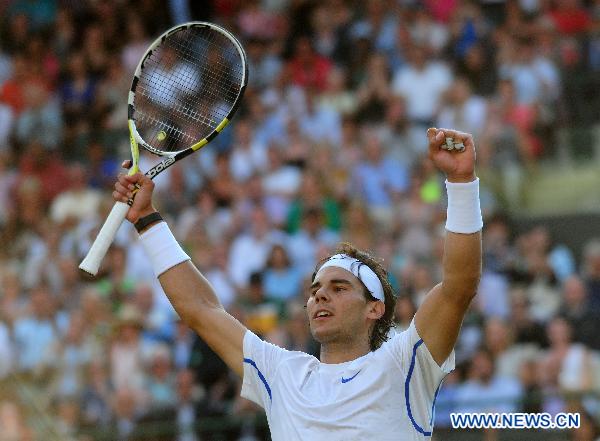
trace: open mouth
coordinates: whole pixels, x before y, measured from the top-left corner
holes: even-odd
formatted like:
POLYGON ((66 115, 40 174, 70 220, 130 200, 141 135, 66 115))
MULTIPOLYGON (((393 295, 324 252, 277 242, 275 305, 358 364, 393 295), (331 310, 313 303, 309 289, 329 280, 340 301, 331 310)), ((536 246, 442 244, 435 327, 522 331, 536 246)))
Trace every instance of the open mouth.
POLYGON ((331 312, 324 310, 320 310, 316 312, 313 317, 316 320, 320 320, 328 318, 332 316, 333 315, 331 312))

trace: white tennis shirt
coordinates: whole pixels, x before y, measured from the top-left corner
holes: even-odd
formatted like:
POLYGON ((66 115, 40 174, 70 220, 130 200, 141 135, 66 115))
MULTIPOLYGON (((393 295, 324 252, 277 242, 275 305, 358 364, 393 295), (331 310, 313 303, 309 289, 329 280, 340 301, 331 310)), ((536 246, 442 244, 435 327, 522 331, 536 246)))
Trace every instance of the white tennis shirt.
POLYGON ((244 336, 244 375, 241 395, 257 403, 265 409, 273 441, 350 441, 423 440, 431 437, 435 399, 444 376, 454 368, 454 351, 441 367, 437 365, 417 332, 413 322, 405 332, 397 333, 378 349, 352 361, 338 364, 326 364, 305 353, 287 350, 263 341, 249 330, 244 336))

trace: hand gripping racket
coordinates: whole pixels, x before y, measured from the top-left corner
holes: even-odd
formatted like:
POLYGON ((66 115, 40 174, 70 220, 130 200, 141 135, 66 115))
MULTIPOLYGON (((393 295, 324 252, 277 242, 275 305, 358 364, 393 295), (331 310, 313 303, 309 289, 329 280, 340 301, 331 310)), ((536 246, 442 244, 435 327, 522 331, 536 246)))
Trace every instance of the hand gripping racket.
MULTIPOLYGON (((247 66, 245 53, 240 43, 230 32, 214 24, 203 22, 191 22, 178 25, 166 31, 151 44, 136 68, 128 98, 128 121, 132 159, 132 166, 128 174, 138 173, 139 146, 164 158, 145 173, 152 179, 170 166, 206 145, 222 131, 237 110, 247 84, 247 66)), ((103 259, 127 213, 133 200, 128 203, 116 202, 89 251, 79 268, 92 275, 96 275, 103 259)))

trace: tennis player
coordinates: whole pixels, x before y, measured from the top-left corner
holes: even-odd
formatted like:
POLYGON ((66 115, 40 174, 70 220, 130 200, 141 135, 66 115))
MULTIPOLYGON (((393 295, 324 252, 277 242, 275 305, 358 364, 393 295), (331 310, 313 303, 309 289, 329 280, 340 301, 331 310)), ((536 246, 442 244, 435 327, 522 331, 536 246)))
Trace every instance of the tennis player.
POLYGON ((179 315, 243 380, 241 395, 265 408, 273 441, 421 440, 432 436, 435 399, 444 376, 454 368, 454 347, 464 314, 476 292, 481 270, 481 237, 482 219, 479 200, 479 183, 475 173, 475 146, 471 135, 453 130, 431 128, 427 131, 430 159, 445 174, 448 199, 445 246, 443 261, 443 280, 429 292, 406 332, 390 332, 394 299, 384 268, 372 257, 347 245, 320 264, 313 277, 306 309, 312 334, 321 345, 320 360, 306 353, 289 351, 263 341, 224 310, 210 284, 192 263, 152 205, 151 199, 154 185, 150 179, 140 174, 119 177, 113 195, 116 200, 125 201, 131 196, 134 183, 141 186, 127 217, 137 227, 143 245, 164 290, 179 315), (446 150, 452 144, 455 150, 446 150))

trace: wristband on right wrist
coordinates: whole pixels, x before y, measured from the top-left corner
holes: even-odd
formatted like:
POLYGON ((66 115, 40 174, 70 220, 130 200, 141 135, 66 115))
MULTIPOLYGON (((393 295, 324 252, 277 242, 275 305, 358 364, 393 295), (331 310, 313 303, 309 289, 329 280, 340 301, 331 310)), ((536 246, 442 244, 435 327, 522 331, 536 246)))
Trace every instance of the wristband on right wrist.
POLYGON ((468 234, 474 233, 482 229, 483 223, 479 197, 479 177, 473 181, 466 183, 453 183, 446 180, 446 184, 448 200, 446 227, 447 230, 455 233, 468 234))
POLYGON ((158 221, 162 221, 163 219, 159 212, 156 211, 138 219, 134 224, 134 226, 138 233, 142 233, 143 230, 148 226, 158 221))
POLYGON ((181 247, 170 230, 166 222, 161 222, 152 226, 140 235, 140 240, 145 251, 151 262, 156 278, 169 269, 187 260, 191 259, 181 247))

